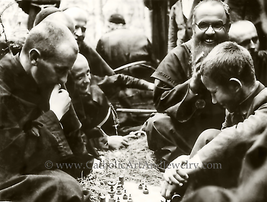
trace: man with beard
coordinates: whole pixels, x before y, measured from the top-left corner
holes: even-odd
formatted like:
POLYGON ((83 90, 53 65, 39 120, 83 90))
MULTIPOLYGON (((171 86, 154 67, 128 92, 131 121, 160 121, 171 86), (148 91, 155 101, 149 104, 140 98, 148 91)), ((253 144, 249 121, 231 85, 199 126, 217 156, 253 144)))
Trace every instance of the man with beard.
POLYGON ((156 158, 160 161, 163 168, 169 162, 181 154, 188 154, 191 150, 194 143, 199 134, 204 130, 211 127, 219 128, 223 120, 224 114, 223 110, 211 103, 210 95, 200 80, 199 73, 196 69, 203 57, 216 45, 228 39, 228 33, 230 25, 228 6, 222 2, 217 0, 204 0, 197 5, 193 13, 193 36, 191 40, 173 49, 162 61, 152 76, 155 78, 154 101, 156 108, 159 113, 148 119, 144 126, 144 130, 147 134, 149 148, 155 151, 156 158))
POLYGON ((266 86, 267 84, 267 51, 263 50, 259 50, 260 44, 256 27, 255 26, 252 22, 245 20, 241 20, 239 21, 233 22, 229 31, 229 38, 230 40, 235 42, 244 47, 249 51, 253 59, 254 63, 256 78, 266 86))

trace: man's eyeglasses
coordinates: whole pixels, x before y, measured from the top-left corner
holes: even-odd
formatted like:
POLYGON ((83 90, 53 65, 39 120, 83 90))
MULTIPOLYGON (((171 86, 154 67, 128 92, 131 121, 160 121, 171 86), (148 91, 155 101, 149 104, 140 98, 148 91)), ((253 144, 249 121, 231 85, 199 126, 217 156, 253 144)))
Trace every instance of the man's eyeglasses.
POLYGON ((208 30, 211 25, 212 28, 215 32, 218 31, 222 30, 225 26, 227 24, 223 24, 223 22, 219 22, 213 23, 212 24, 204 22, 201 22, 198 24, 195 23, 198 27, 200 30, 204 32, 208 30))

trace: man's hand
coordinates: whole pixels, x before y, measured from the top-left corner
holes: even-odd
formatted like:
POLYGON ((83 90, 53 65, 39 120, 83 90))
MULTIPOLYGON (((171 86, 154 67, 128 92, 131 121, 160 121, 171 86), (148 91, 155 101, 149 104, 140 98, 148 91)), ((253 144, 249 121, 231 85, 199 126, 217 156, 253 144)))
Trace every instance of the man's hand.
POLYGON ((177 189, 179 187, 183 186, 187 181, 188 177, 187 173, 182 170, 181 167, 188 161, 189 157, 190 156, 185 155, 181 155, 183 156, 180 156, 170 163, 168 167, 166 169, 164 175, 164 180, 161 186, 161 194, 164 198, 169 199, 171 198, 174 193, 177 189))
POLYGON ((193 66, 193 70, 192 77, 190 81, 190 85, 189 83, 190 89, 194 92, 192 93, 198 94, 198 93, 203 86, 203 85, 201 81, 200 69, 201 65, 201 61, 203 60, 204 55, 203 51, 196 59, 196 61, 194 61, 193 66))
POLYGON ((112 149, 120 149, 120 148, 129 146, 128 139, 129 138, 135 137, 135 135, 129 134, 130 135, 122 136, 108 136, 108 144, 111 150, 112 149))
POLYGON ((169 183, 168 184, 172 185, 173 184, 180 186, 184 186, 182 185, 187 182, 188 176, 186 172, 183 168, 183 167, 187 162, 189 158, 189 156, 185 155, 181 155, 183 156, 180 156, 171 162, 165 171, 164 176, 165 181, 169 183))
POLYGON ((198 155, 196 153, 196 155, 189 159, 189 156, 185 155, 180 156, 170 163, 168 167, 166 169, 164 175, 164 182, 162 185, 161 192, 162 196, 166 198, 167 199, 171 197, 171 196, 177 188, 183 186, 188 181, 189 175, 195 172, 196 172, 203 167, 203 164, 198 155))
POLYGON ((69 93, 65 90, 64 89, 60 89, 60 85, 56 85, 52 91, 50 97, 49 101, 50 109, 51 110, 54 112, 58 119, 60 121, 63 116, 69 109, 71 102, 71 98, 69 97, 69 93))
POLYGON ((177 189, 178 185, 173 184, 169 184, 167 181, 163 181, 161 185, 161 190, 160 192, 162 196, 166 199, 171 199, 174 193, 177 189))

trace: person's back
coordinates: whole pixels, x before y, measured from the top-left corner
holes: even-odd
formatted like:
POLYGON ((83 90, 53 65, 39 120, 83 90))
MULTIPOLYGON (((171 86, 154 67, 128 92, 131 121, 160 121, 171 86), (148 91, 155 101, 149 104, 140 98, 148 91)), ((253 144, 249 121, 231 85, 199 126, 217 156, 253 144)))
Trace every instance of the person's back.
POLYGON ((114 69, 126 64, 133 62, 145 60, 146 61, 151 61, 151 57, 150 52, 151 48, 151 44, 147 37, 143 33, 129 29, 123 28, 121 29, 117 29, 107 33, 102 36, 97 46, 97 50, 106 62, 114 69))
POLYGON ((139 78, 150 80, 150 77, 154 70, 157 63, 152 49, 152 45, 150 41, 146 35, 140 31, 133 29, 129 29, 122 15, 118 14, 114 14, 110 16, 109 21, 110 31, 102 35, 97 44, 96 50, 111 67, 116 70, 118 68, 124 65, 127 65, 136 62, 142 62, 143 60, 144 66, 136 64, 116 73, 122 73, 130 75, 139 78))

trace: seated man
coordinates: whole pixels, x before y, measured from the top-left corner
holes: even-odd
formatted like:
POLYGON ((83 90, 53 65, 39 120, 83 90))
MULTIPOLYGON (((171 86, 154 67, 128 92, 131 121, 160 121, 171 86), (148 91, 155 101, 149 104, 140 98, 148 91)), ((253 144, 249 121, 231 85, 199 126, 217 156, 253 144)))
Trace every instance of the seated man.
POLYGON ((208 130, 203 132, 199 137, 195 144, 190 156, 181 156, 172 162, 172 165, 178 165, 178 168, 171 168, 166 170, 164 176, 165 181, 162 187, 162 195, 167 198, 170 198, 174 191, 182 195, 188 184, 187 193, 190 194, 190 191, 195 190, 206 185, 216 185, 225 188, 237 187, 242 161, 246 153, 251 146, 266 135, 267 117, 267 89, 260 82, 256 80, 252 57, 245 48, 232 42, 225 42, 216 46, 203 61, 201 67, 201 80, 211 94, 213 104, 218 103, 226 109, 226 114, 225 121, 221 130, 208 130), (216 164, 222 165, 219 169, 212 166, 216 164))
POLYGON ((70 162, 84 163, 92 158, 87 153, 81 134, 81 125, 72 107, 70 98, 68 93, 63 87, 67 79, 68 72, 74 63, 78 52, 78 46, 72 34, 66 27, 59 24, 47 21, 33 28, 30 32, 20 53, 15 56, 8 53, 0 60, 0 83, 1 91, 0 98, 1 102, 0 107, 0 180, 0 200, 5 201, 49 201, 53 202, 64 201, 84 201, 82 189, 78 182, 71 176, 65 172, 68 172, 75 177, 81 176, 81 169, 74 170, 65 168, 59 169, 59 163, 70 162))
POLYGON ((200 79, 199 72, 195 69, 204 56, 216 45, 228 39, 228 31, 230 26, 230 22, 228 8, 223 2, 215 0, 203 0, 195 8, 193 14, 193 35, 191 40, 173 49, 162 61, 152 76, 155 80, 154 101, 156 108, 159 113, 147 120, 146 124, 144 128, 147 134, 149 148, 154 151, 156 156, 163 167, 168 163, 181 154, 189 154, 195 141, 201 132, 206 129, 212 127, 220 129, 224 116, 224 111, 218 106, 212 104, 209 92, 204 88, 200 79))
MULTIPOLYGON (((71 76, 68 80, 68 85, 75 109, 79 118, 82 123, 82 129, 86 134, 88 142, 87 149, 94 153, 91 146, 101 149, 118 149, 125 146, 128 146, 128 138, 131 136, 118 136, 118 118, 115 110, 109 101, 104 92, 100 89, 98 85, 90 85, 91 79, 90 68, 86 58, 81 54, 79 54, 71 70, 71 76)), ((150 87, 151 83, 124 75, 118 74, 104 78, 99 85, 105 90, 111 92, 107 92, 107 95, 114 95, 118 89, 124 86, 129 87, 137 87, 147 89, 153 89, 153 83, 150 87)))
POLYGON ((259 50, 260 44, 259 45, 259 40, 257 30, 255 26, 252 22, 245 20, 241 20, 239 21, 233 22, 229 31, 229 39, 248 49, 253 59, 254 63, 256 78, 266 86, 267 84, 267 51, 263 50, 259 50))

